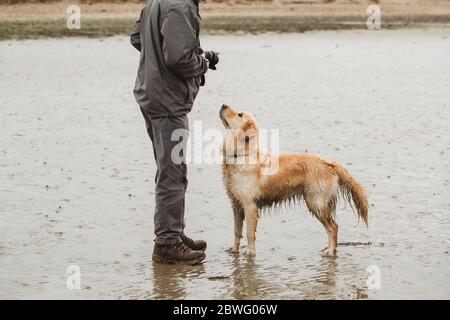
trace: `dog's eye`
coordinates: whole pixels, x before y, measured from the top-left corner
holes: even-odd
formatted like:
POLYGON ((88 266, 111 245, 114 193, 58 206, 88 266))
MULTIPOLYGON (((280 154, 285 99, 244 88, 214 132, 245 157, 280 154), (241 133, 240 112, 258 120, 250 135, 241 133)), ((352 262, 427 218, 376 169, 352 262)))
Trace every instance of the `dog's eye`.
POLYGON ((238 116, 242 118, 243 114, 244 113, 239 113, 238 116))

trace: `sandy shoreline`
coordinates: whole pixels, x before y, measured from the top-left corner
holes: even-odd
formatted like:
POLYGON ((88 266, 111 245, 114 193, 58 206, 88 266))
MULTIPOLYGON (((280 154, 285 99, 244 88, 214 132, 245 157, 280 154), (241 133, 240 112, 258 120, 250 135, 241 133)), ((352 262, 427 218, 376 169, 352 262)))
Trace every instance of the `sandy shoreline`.
POLYGON ((153 240, 153 179, 155 171, 150 142, 132 92, 138 60, 137 52, 130 46, 126 37, 91 39, 55 39, 0 42, 0 250, 0 298, 79 299, 159 299, 164 298, 213 299, 347 299, 450 298, 450 241, 449 200, 450 146, 448 138, 450 111, 449 96, 450 38, 450 29, 372 31, 352 30, 275 35, 205 36, 202 40, 203 47, 220 51, 222 60, 218 71, 207 74, 207 86, 201 91, 190 118, 193 129, 195 121, 202 121, 204 129, 221 127, 217 114, 220 104, 227 103, 255 114, 262 128, 279 128, 282 151, 307 151, 341 163, 367 188, 370 206, 368 230, 362 226, 348 207, 338 206, 339 242, 356 244, 338 246, 338 259, 322 259, 318 253, 326 244, 326 236, 320 224, 301 205, 261 219, 257 236, 257 258, 253 260, 227 254, 221 249, 232 241, 231 211, 222 186, 219 165, 193 165, 188 168, 189 186, 186 203, 187 234, 208 240, 207 262, 199 267, 163 267, 150 263, 153 240), (77 265, 81 270, 81 290, 67 290, 67 267, 77 265), (367 289, 367 268, 372 265, 380 266, 381 289, 367 289))
MULTIPOLYGON (((257 2, 244 4, 212 3, 201 4, 201 17, 254 16, 287 16, 337 18, 343 17, 350 19, 357 17, 362 18, 367 18, 366 8, 373 2, 367 1, 341 1, 330 3, 315 2, 309 3, 293 3, 288 1, 279 3, 257 2)), ((33 4, 0 5, 0 21, 33 20, 55 20, 67 17, 66 9, 72 2, 60 2, 33 4)), ((450 15, 450 1, 388 1, 380 4, 383 16, 388 19, 392 17, 403 17, 407 19, 416 19, 420 16, 429 16, 430 18, 450 15)), ((79 4, 84 19, 103 19, 136 18, 144 4, 140 3, 96 3, 88 4, 83 3, 79 4)))
MULTIPOLYGON (((207 3, 201 5, 202 25, 203 33, 219 33, 242 32, 256 33, 263 32, 301 32, 313 30, 361 29, 366 27, 366 22, 368 15, 366 10, 371 1, 339 1, 331 3, 323 3, 318 1, 310 3, 296 3, 290 2, 234 4, 230 5, 226 3, 207 3)), ((57 2, 53 3, 8 5, 0 5, 0 40, 15 38, 22 39, 44 37, 82 36, 93 37, 127 34, 138 16, 143 3, 108 3, 80 4, 82 24, 81 30, 67 30, 66 25, 66 20, 68 16, 66 10, 70 2, 57 2)), ((416 1, 412 0, 407 2, 393 1, 385 1, 380 5, 382 16, 382 28, 399 28, 423 26, 435 26, 450 25, 450 1, 416 1)))

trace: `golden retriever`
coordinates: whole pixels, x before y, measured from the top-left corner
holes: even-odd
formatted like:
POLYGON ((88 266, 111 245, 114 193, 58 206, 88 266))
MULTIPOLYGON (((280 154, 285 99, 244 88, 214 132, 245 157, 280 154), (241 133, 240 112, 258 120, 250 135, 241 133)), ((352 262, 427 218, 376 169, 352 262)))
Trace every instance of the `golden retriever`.
POLYGON ((223 105, 220 111, 220 118, 227 131, 226 137, 223 146, 223 179, 227 194, 231 201, 234 215, 234 244, 226 250, 233 252, 239 252, 244 219, 246 220, 247 242, 246 255, 255 255, 255 242, 257 223, 259 216, 259 209, 268 208, 287 202, 299 200, 303 198, 309 210, 324 226, 328 236, 328 246, 320 252, 324 256, 335 256, 337 243, 338 226, 335 220, 336 203, 340 193, 352 206, 351 199, 358 215, 368 226, 368 203, 363 186, 353 179, 347 170, 337 163, 329 162, 315 155, 305 154, 290 154, 272 155, 259 149, 258 141, 259 133, 255 119, 249 113, 239 112, 228 106, 223 105), (274 172, 270 172, 269 167, 275 167, 274 172))

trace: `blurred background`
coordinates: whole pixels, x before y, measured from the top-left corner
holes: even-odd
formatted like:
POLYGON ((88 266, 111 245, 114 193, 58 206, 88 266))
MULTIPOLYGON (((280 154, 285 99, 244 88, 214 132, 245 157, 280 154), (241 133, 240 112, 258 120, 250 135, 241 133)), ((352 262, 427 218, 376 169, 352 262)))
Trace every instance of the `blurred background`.
MULTIPOLYGON (((450 22, 450 0, 284 0, 207 0, 201 7, 203 33, 218 34, 233 32, 242 33, 277 32, 302 32, 310 30, 328 30, 366 28, 366 21, 369 15, 367 11, 368 6, 376 4, 381 8, 383 28, 393 28, 414 27, 426 25, 442 25, 450 22)), ((45 37, 78 36, 100 37, 128 33, 145 1, 80 0, 76 1, 26 0, 0 0, 0 39, 15 39, 45 37), (78 5, 81 11, 81 29, 71 29, 65 27, 69 14, 66 9, 71 5, 78 5)))

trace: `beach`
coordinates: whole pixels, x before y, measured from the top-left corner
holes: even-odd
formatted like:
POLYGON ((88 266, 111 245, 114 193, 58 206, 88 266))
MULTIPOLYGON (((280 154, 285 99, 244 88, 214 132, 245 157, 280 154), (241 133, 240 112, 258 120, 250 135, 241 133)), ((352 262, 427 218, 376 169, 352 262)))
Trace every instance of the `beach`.
POLYGON ((232 210, 222 185, 220 164, 193 164, 188 167, 189 186, 186 197, 186 232, 190 237, 208 240, 207 259, 202 265, 193 267, 156 265, 152 264, 155 162, 141 113, 132 93, 139 57, 126 36, 90 39, 74 38, 0 41, 0 299, 166 299, 450 299, 450 293, 450 174, 450 90, 450 28, 414 28, 403 30, 381 30, 315 31, 306 33, 246 35, 207 35, 202 38, 203 48, 220 51, 218 71, 210 71, 189 116, 191 124, 200 123, 203 129, 223 130, 218 114, 220 106, 225 103, 254 115, 261 128, 279 130, 280 152, 309 152, 342 164, 365 186, 369 201, 369 229, 359 222, 349 206, 341 202, 338 206, 339 241, 337 259, 322 258, 318 252, 327 244, 325 229, 311 215, 304 204, 263 215, 258 226, 255 259, 229 254, 222 249, 233 241, 232 210), (68 289, 69 266, 78 266, 81 273, 81 289, 68 289), (379 270, 379 287, 368 286, 369 268, 379 270))

